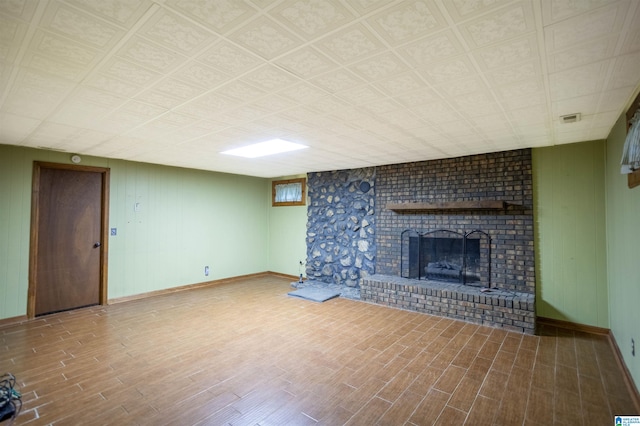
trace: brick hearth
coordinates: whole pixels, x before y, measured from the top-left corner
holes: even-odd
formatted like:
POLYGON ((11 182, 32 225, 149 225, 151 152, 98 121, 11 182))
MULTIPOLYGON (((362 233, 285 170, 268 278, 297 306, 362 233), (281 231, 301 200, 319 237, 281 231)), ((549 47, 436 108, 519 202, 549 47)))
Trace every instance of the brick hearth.
POLYGON ((397 308, 453 318, 475 323, 531 334, 535 333, 535 294, 494 289, 484 293, 479 287, 467 286, 459 284, 429 281, 420 281, 393 276, 375 274, 363 280, 360 291, 360 300, 397 308))

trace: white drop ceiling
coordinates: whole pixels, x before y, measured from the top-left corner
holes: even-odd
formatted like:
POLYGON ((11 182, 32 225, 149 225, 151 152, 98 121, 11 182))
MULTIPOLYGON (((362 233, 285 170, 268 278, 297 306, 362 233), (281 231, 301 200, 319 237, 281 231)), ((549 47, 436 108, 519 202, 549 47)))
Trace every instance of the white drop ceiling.
POLYGON ((0 144, 44 148, 88 155, 264 177, 278 177, 308 172, 362 167, 568 143, 606 138, 618 117, 627 108, 640 85, 640 2, 633 0, 411 0, 274 0, 0 0, 0 144), (254 159, 232 158, 219 152, 277 137, 310 146, 305 150, 254 159), (561 115, 581 113, 581 121, 562 125, 561 115))

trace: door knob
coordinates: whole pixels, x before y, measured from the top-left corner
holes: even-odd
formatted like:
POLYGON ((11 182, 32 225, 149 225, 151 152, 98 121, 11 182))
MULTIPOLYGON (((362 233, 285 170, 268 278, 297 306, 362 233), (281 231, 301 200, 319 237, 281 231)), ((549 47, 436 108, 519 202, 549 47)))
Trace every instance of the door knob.
POLYGON ((96 242, 93 247, 95 248, 99 248, 101 245, 101 243, 100 242, 96 242))

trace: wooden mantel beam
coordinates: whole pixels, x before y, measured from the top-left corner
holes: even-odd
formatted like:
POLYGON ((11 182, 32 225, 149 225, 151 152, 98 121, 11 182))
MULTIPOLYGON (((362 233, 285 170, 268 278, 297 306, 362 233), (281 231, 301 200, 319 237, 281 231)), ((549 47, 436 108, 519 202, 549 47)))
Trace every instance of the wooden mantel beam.
POLYGON ((386 207, 389 210, 399 211, 418 210, 494 210, 505 209, 507 205, 507 202, 499 200, 481 200, 479 201, 438 202, 429 203, 421 202, 412 202, 388 203, 386 207))

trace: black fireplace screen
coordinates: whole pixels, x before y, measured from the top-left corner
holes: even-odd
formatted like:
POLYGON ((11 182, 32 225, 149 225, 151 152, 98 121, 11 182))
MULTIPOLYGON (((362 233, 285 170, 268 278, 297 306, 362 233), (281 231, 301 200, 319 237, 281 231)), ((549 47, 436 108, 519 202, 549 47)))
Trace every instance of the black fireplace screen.
POLYGON ((461 283, 467 285, 490 287, 490 275, 491 239, 488 233, 478 230, 462 233, 450 230, 442 229, 422 233, 412 230, 404 230, 401 235, 401 276, 405 278, 443 281, 461 283))

